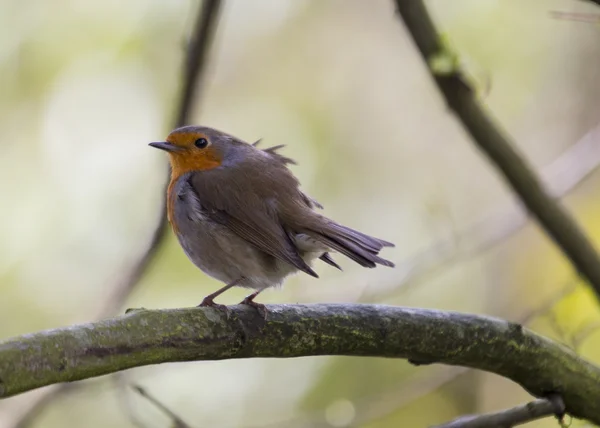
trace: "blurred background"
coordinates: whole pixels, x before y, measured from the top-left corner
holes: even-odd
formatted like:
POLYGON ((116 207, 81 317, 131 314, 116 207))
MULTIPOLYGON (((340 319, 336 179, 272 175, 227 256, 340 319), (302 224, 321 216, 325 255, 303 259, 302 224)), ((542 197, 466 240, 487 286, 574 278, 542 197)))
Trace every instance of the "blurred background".
MULTIPOLYGON (((576 348, 584 357, 600 363, 600 314, 594 297, 542 231, 523 216, 515 199, 490 165, 476 150, 443 103, 394 10, 392 0, 233 0, 225 2, 192 123, 212 126, 251 142, 262 137, 264 146, 286 144, 283 153, 299 161, 292 169, 308 192, 325 206, 325 214, 347 225, 397 244, 383 255, 397 264, 397 269, 367 270, 339 257, 344 273, 319 263, 319 281, 303 274, 289 279, 283 289, 264 292, 260 302, 372 302, 489 314, 519 322, 576 348)), ((165 155, 146 145, 165 138, 173 121, 186 43, 199 5, 196 1, 0 0, 0 293, 0 338, 96 319, 103 312, 120 281, 147 247, 160 214, 167 169, 165 155)), ((44 394, 43 390, 0 401, 0 427, 171 427, 168 417, 127 385, 138 384, 194 427, 423 427, 469 413, 495 410, 531 399, 518 385, 490 374, 444 366, 413 367, 404 361, 370 358, 322 357, 281 360, 270 359, 164 364, 83 382, 50 402, 25 423, 21 419, 44 394)), ((600 246, 600 173, 593 173, 598 163, 600 100, 600 10, 584 1, 565 0, 429 0, 429 10, 463 64, 482 101, 528 159, 541 172, 596 243, 600 246)), ((221 285, 193 267, 170 232, 150 268, 122 306, 156 308, 194 306, 221 285)), ((222 304, 238 303, 247 290, 232 290, 218 299, 222 304)), ((531 427, 554 427, 557 423, 549 418, 531 427)))

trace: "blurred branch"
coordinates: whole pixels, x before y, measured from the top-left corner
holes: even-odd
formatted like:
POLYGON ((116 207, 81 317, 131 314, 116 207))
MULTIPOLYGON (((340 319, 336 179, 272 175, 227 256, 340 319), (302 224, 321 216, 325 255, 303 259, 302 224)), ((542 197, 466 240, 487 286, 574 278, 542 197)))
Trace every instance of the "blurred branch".
POLYGON ((599 6, 600 6, 600 0, 585 0, 591 3, 593 3, 599 6))
POLYGON ((194 100, 200 96, 201 85, 206 66, 209 51, 217 25, 218 18, 222 5, 222 0, 204 0, 202 5, 199 11, 189 44, 185 61, 183 84, 175 122, 175 127, 187 125, 191 114, 194 100))
POLYGON ((570 349, 525 329, 521 325, 487 317, 422 309, 410 309, 379 305, 353 305, 320 304, 316 305, 268 305, 269 320, 265 321, 256 311, 241 305, 231 307, 231 317, 213 308, 199 308, 168 310, 137 310, 116 318, 17 337, 0 343, 0 394, 6 397, 54 383, 80 380, 141 366, 166 362, 276 357, 281 358, 321 355, 369 356, 408 359, 422 364, 441 363, 475 368, 495 373, 513 380, 535 396, 544 396, 553 392, 560 393, 564 400, 567 412, 600 424, 600 369, 580 357, 570 349))
POLYGON ((528 209, 538 220, 541 225, 554 240, 581 275, 586 278, 600 300, 600 257, 591 243, 576 222, 557 200, 551 197, 528 163, 514 148, 507 138, 489 118, 477 101, 474 92, 463 77, 456 62, 456 57, 443 46, 422 0, 396 0, 397 9, 424 60, 428 65, 434 79, 450 108, 460 120, 476 145, 498 169, 528 209), (439 63, 443 58, 453 63, 452 69, 434 70, 435 60, 439 63))
POLYGON ((470 415, 461 417, 451 422, 433 427, 436 428, 486 428, 511 427, 533 421, 542 418, 555 415, 561 420, 565 410, 563 400, 557 394, 547 399, 538 399, 529 403, 495 413, 484 414, 480 415, 470 415))
MULTIPOLYGON (((217 24, 218 15, 222 4, 221 0, 205 0, 199 11, 197 20, 194 27, 184 61, 182 76, 183 80, 176 112, 175 127, 183 125, 188 122, 193 106, 194 100, 198 99, 199 87, 205 70, 209 50, 217 24)), ((123 304, 152 262, 168 231, 166 203, 163 203, 161 210, 147 247, 143 251, 135 264, 127 269, 112 288, 106 301, 101 303, 101 307, 96 319, 102 319, 112 315, 121 308, 123 304)), ((63 391, 64 386, 48 387, 32 395, 30 400, 11 407, 10 411, 4 412, 0 418, 3 428, 24 428, 28 426, 41 410, 63 391)), ((162 191, 165 195, 168 182, 167 173, 162 191)))
POLYGON ((138 385, 133 385, 132 387, 138 394, 146 399, 167 416, 172 422, 171 428, 191 428, 191 426, 184 421, 175 413, 146 391, 145 389, 138 385))

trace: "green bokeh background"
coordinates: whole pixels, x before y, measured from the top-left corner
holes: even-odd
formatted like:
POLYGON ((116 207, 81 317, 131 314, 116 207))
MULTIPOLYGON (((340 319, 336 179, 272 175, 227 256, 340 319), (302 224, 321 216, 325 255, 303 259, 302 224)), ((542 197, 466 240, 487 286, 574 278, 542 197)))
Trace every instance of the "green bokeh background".
MULTIPOLYGON (((486 251, 446 265, 402 287, 402 262, 441 239, 455 239, 456 252, 464 245, 457 232, 515 202, 511 194, 486 159, 478 153, 444 105, 396 15, 391 0, 234 0, 226 2, 206 77, 192 122, 219 128, 250 142, 262 137, 266 145, 286 144, 285 154, 299 161, 293 169, 306 191, 325 205, 325 213, 345 224, 397 243, 385 256, 399 264, 399 269, 364 270, 343 259, 343 274, 322 264, 319 281, 301 274, 289 280, 283 289, 263 293, 262 302, 354 302, 375 295, 378 302, 490 314, 514 320, 528 319, 530 328, 572 345, 586 357, 600 363, 600 314, 593 295, 578 279, 562 255, 533 223, 486 251)), ((198 4, 184 0, 170 1, 0 0, 0 326, 0 338, 94 319, 118 279, 147 244, 163 199, 166 159, 146 144, 164 138, 172 121, 186 39, 198 4)), ((116 380, 111 376, 84 382, 85 386, 56 400, 36 418, 31 427, 134 427, 130 415, 148 427, 169 427, 169 420, 152 405, 122 385, 139 383, 194 427, 420 427, 442 422, 462 414, 495 410, 529 400, 528 394, 511 382, 489 374, 439 366, 413 368, 404 361, 333 357, 168 364, 131 370, 116 380)), ((427 5, 487 106, 537 169, 549 164, 597 124, 600 116, 600 28, 595 24, 555 18, 551 11, 599 14, 592 4, 569 0, 430 0, 427 5)), ((193 306, 220 284, 195 269, 170 233, 156 260, 124 306, 154 308, 193 306)), ((600 175, 592 174, 563 200, 597 244, 600 240, 600 175)), ((26 394, 0 402, 0 428, 7 427, 34 396, 26 394)), ((244 296, 244 290, 234 290, 221 297, 222 303, 235 303, 244 296)), ((551 419, 532 423, 530 427, 555 427, 551 419)))

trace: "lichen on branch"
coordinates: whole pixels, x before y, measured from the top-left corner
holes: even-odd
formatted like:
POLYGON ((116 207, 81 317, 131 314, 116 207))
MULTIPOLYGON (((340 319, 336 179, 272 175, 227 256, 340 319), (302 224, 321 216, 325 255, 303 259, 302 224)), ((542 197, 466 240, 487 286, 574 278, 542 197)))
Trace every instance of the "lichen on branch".
POLYGON ((164 310, 135 310, 121 317, 15 337, 0 343, 0 392, 5 397, 54 383, 76 381, 141 366, 167 362, 265 357, 282 358, 321 355, 336 355, 401 358, 417 363, 441 363, 481 369, 512 379, 538 398, 551 393, 559 393, 564 400, 567 412, 600 424, 600 368, 584 360, 569 348, 538 335, 517 324, 493 318, 449 312, 378 305, 317 304, 313 305, 268 305, 269 316, 267 322, 252 308, 233 306, 229 317, 214 308, 195 308, 164 310))

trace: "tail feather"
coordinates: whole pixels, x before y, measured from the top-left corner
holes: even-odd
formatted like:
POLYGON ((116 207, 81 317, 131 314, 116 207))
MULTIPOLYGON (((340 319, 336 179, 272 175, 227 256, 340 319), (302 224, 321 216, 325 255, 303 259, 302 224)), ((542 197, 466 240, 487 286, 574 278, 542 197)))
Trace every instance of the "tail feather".
POLYGON ((336 223, 330 221, 326 223, 320 222, 317 230, 307 230, 306 233, 330 248, 344 255, 364 267, 374 268, 377 264, 390 267, 394 267, 393 263, 378 256, 378 254, 383 247, 393 247, 393 244, 367 235, 336 223))
POLYGON ((337 241, 348 250, 360 255, 371 262, 375 264, 379 264, 384 266, 393 267, 395 265, 391 262, 378 256, 379 250, 370 250, 350 240, 340 237, 335 238, 336 242, 337 241))
POLYGON ((375 238, 342 225, 335 223, 331 222, 330 225, 331 228, 345 238, 348 239, 361 246, 369 248, 372 251, 378 252, 384 247, 394 247, 394 244, 377 238, 375 238))
POLYGON ((326 263, 340 270, 341 271, 342 269, 335 261, 332 257, 328 252, 324 252, 319 258, 326 263))
POLYGON ((375 262, 364 256, 360 252, 356 252, 355 249, 351 249, 328 237, 323 235, 316 235, 315 238, 319 240, 332 249, 346 256, 357 263, 364 267, 373 268, 376 266, 375 262))

